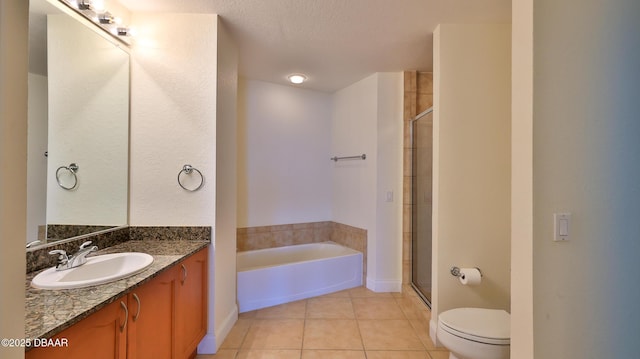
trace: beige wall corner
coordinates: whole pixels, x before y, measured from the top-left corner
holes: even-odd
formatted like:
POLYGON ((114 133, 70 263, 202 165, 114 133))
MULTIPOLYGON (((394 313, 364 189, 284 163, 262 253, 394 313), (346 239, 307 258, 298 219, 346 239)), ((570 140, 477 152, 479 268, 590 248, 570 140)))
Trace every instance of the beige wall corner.
MULTIPOLYGON (((23 0, 3 0, 0 4, 0 86, 0 169, 0 235, 0 319, 0 338, 24 338, 24 302, 26 222, 27 122, 28 6, 28 2, 23 0)), ((2 346, 0 350, 0 357, 11 359, 24 357, 24 348, 19 347, 13 348, 2 346)))
POLYGON ((640 151, 640 122, 638 118, 638 95, 640 91, 640 20, 640 3, 636 0, 615 0, 605 5, 596 0, 535 0, 533 6, 533 230, 533 321, 535 358, 636 358, 640 352, 640 312, 636 309, 640 300, 640 290, 636 276, 640 251, 640 163, 637 158, 640 151), (553 241, 554 213, 572 213, 568 241, 553 241))
POLYGON ((214 323, 210 319, 209 326, 215 326, 216 349, 220 347, 225 338, 237 320, 238 312, 236 301, 236 288, 237 208, 237 104, 238 82, 238 52, 236 44, 219 17, 217 21, 217 45, 216 138, 215 143, 216 147, 215 214, 215 244, 213 265, 210 265, 210 278, 215 278, 213 282, 215 286, 213 296, 210 296, 210 312, 213 299, 214 323))
POLYGON ((435 326, 439 313, 456 307, 480 307, 510 310, 510 281, 511 135, 511 29, 509 24, 478 24, 470 25, 444 24, 437 27, 434 37, 434 132, 433 254, 434 260, 432 330, 435 326), (484 276, 479 286, 463 286, 448 272, 451 266, 480 268, 484 276))
POLYGON ((511 358, 534 359, 533 342, 533 185, 533 110, 533 0, 515 1, 512 6, 512 125, 511 216, 512 220, 511 231, 511 358))

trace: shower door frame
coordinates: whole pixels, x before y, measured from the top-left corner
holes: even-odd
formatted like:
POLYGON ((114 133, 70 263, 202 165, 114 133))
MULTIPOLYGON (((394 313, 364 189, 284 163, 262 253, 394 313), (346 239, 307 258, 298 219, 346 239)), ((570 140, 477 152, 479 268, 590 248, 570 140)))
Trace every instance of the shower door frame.
MULTIPOLYGON (((417 151, 415 135, 416 134, 415 127, 417 121, 426 116, 433 113, 433 107, 431 107, 416 116, 416 117, 410 120, 410 135, 412 160, 411 173, 412 171, 411 188, 412 203, 411 206, 411 279, 410 284, 419 296, 430 309, 431 307, 431 298, 432 290, 430 281, 430 286, 428 294, 423 292, 423 287, 417 284, 414 277, 414 273, 417 263, 416 259, 417 227, 416 219, 417 215, 417 205, 418 205, 416 192, 417 182, 416 166, 417 162, 417 151)), ((432 256, 429 260, 429 266, 432 267, 432 256)), ((429 233, 430 243, 432 243, 432 237, 429 233)), ((430 270, 428 275, 432 275, 432 270, 430 270)), ((433 144, 433 138, 431 141, 431 147, 433 144)), ((432 221, 432 217, 428 219, 432 221)))

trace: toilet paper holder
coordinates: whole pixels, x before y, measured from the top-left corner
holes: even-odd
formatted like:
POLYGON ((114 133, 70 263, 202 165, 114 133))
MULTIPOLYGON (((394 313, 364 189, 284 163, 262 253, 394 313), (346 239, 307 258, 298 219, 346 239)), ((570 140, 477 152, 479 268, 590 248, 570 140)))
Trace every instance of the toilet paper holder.
MULTIPOLYGON (((462 271, 461 273, 460 267, 454 266, 453 265, 450 269, 450 273, 455 277, 461 277, 462 275, 462 271)), ((475 267, 480 273, 481 277, 483 276, 482 272, 479 267, 475 267)))

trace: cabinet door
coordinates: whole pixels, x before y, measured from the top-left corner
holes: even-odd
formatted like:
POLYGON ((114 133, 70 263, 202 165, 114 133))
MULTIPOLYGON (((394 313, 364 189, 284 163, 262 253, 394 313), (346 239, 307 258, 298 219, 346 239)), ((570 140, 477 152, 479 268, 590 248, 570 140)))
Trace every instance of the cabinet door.
POLYGON ((174 311, 176 295, 177 278, 176 271, 172 268, 128 294, 129 311, 128 354, 128 359, 140 358, 169 359, 173 358, 175 349, 174 342, 174 311))
POLYGON ((58 347, 39 347, 26 352, 26 358, 31 359, 64 359, 84 358, 101 359, 126 359, 126 337, 127 333, 126 304, 126 297, 117 300, 62 332, 52 338, 55 342, 57 338, 62 343, 65 339, 69 345, 58 347))
POLYGON ((176 358, 180 359, 188 358, 196 351, 198 343, 202 340, 206 332, 207 326, 207 300, 208 256, 208 249, 205 248, 187 259, 177 266, 179 278, 178 289, 178 298, 176 304, 176 342, 178 351, 176 358))

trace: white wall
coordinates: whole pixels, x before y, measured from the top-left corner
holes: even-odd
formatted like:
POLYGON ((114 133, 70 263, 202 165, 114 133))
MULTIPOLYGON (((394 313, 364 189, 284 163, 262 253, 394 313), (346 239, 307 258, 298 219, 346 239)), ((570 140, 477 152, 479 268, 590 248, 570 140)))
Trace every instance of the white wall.
MULTIPOLYGON (((24 338, 24 292, 26 219, 27 147, 27 92, 28 52, 27 48, 28 38, 28 2, 21 0, 2 0, 0 4, 0 79, 0 154, 0 229, 0 315, 0 338, 24 338)), ((14 348, 0 347, 0 357, 9 359, 24 358, 24 348, 14 348)))
MULTIPOLYGON (((377 200, 376 196, 377 154, 377 110, 378 74, 374 74, 333 94, 331 137, 331 156, 353 156, 363 154, 367 155, 366 160, 350 160, 331 162, 330 172, 332 177, 332 217, 334 221, 367 230, 368 243, 367 272, 368 277, 375 278, 376 257, 376 210, 377 200)), ((371 286, 367 278, 367 287, 371 286)))
POLYGON ((458 307, 510 308, 510 136, 511 101, 510 40, 510 25, 447 25, 439 25, 434 34, 434 138, 433 259, 434 263, 431 331, 434 332, 439 312, 458 307), (483 274, 482 284, 474 287, 461 285, 448 271, 453 265, 463 267, 479 267, 483 274))
POLYGON ((638 115, 638 95, 640 91, 640 2, 633 0, 608 1, 604 7, 599 1, 569 1, 535 0, 533 8, 534 75, 533 80, 533 293, 535 358, 634 358, 640 351, 640 313, 636 308, 640 300, 640 288, 635 277, 640 249, 640 161, 640 123, 638 115), (571 212, 570 241, 563 243, 552 242, 553 216, 555 212, 571 212))
POLYGON ((47 158, 44 154, 47 150, 47 116, 48 109, 47 82, 47 76, 30 73, 28 75, 28 126, 27 177, 27 243, 38 239, 38 227, 46 225, 46 200, 47 178, 47 158))
POLYGON ((395 73, 378 73, 377 129, 377 149, 376 206, 377 239, 376 250, 376 265, 375 272, 376 289, 387 291, 399 291, 402 277, 402 185, 403 163, 403 126, 404 74, 396 71, 395 73), (386 198, 388 193, 392 198, 386 198))
MULTIPOLYGON (((367 160, 348 160, 336 162, 331 162, 330 172, 332 177, 332 216, 334 221, 361 228, 367 228, 369 224, 375 223, 375 213, 376 199, 374 195, 376 191, 377 135, 377 74, 374 74, 333 94, 331 137, 331 156, 353 156, 363 154, 367 155, 367 160)), ((375 240, 371 244, 371 239, 375 237, 375 231, 369 234, 370 245, 375 246, 375 240)))
MULTIPOLYGON (((134 14, 134 22, 140 33, 132 54, 131 137, 130 170, 130 226, 214 226, 215 222, 216 159, 216 105, 217 53, 216 49, 217 27, 216 15, 176 14, 134 14), (204 186, 196 192, 189 192, 178 186, 177 175, 186 163, 200 170, 205 178, 204 186)), ((199 179, 194 173, 193 183, 183 175, 186 185, 197 186, 199 179)))
POLYGON ((237 320, 238 312, 236 301, 236 241, 237 217, 236 213, 237 203, 237 151, 236 147, 237 127, 238 53, 236 45, 222 22, 218 17, 217 40, 217 75, 216 148, 216 194, 215 235, 214 250, 209 253, 215 256, 209 267, 209 276, 213 281, 209 289, 209 298, 213 298, 214 308, 209 310, 209 333, 199 348, 199 353, 212 353, 217 350, 237 320), (208 340, 212 333, 215 340, 208 340), (215 348, 209 345, 215 342, 215 348))
MULTIPOLYGON (((237 61, 235 46, 225 31, 219 25, 217 15, 193 14, 155 14, 134 14, 134 22, 140 33, 133 51, 132 64, 130 224, 134 226, 211 226, 214 234, 213 243, 209 250, 209 325, 207 334, 198 349, 203 353, 212 353, 217 349, 237 318, 235 299, 235 176, 235 128, 237 61), (196 192, 188 192, 177 184, 177 175, 185 163, 200 169, 205 178, 204 186, 196 192)), ((189 183, 189 177, 183 175, 186 187, 196 187, 199 183, 198 176, 189 183)))
POLYGON ((511 337, 511 358, 534 359, 533 340, 533 191, 533 158, 532 153, 533 121, 533 0, 512 2, 512 104, 511 177, 511 337))
POLYGON ((238 227, 246 227, 324 221, 331 219, 331 141, 331 96, 325 93, 253 80, 241 80, 239 95, 238 140, 238 227))
POLYGON ((376 291, 399 291, 401 284, 401 245, 402 241, 401 224, 402 148, 402 73, 376 73, 333 94, 332 133, 332 155, 343 156, 367 155, 366 160, 348 160, 332 163, 332 217, 334 221, 367 230, 368 241, 367 276, 367 287, 376 291), (395 197, 393 202, 386 202, 386 191, 392 191, 395 197))

